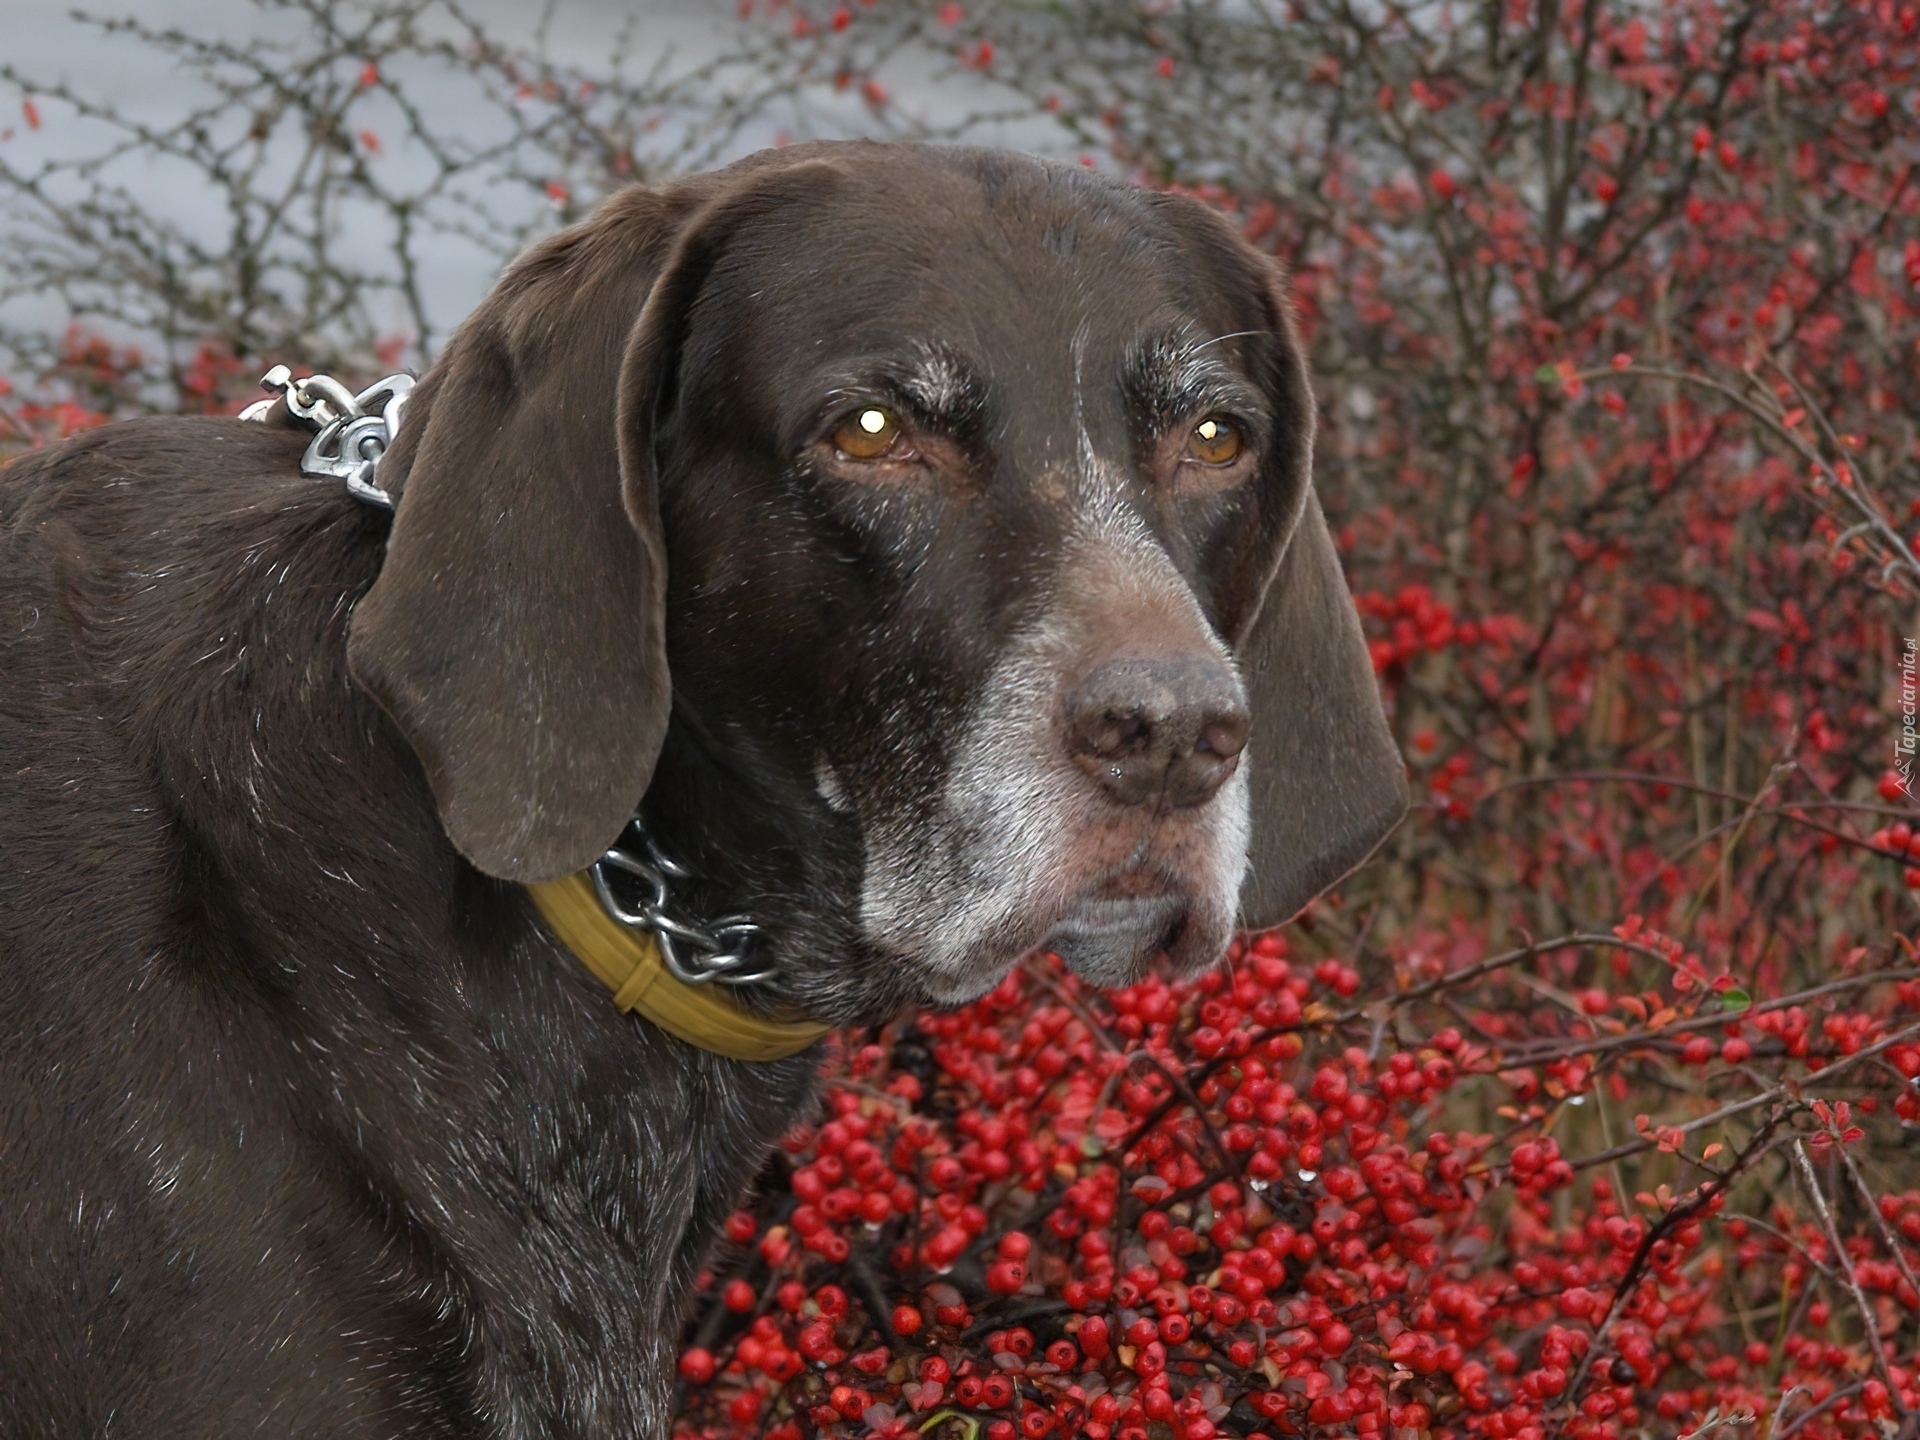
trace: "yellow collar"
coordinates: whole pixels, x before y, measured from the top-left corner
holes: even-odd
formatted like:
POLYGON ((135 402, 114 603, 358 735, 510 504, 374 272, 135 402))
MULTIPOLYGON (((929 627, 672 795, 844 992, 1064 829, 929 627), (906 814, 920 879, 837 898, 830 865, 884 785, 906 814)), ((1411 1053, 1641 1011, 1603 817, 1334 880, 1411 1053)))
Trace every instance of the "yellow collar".
POLYGON ((614 1004, 623 1011, 634 1011, 688 1043, 717 1054, 746 1061, 770 1061, 794 1055, 826 1035, 832 1027, 814 1022, 782 1022, 747 1012, 717 986, 696 988, 677 979, 665 966, 653 936, 618 924, 602 907, 589 876, 584 872, 525 887, 554 933, 614 994, 614 1004))

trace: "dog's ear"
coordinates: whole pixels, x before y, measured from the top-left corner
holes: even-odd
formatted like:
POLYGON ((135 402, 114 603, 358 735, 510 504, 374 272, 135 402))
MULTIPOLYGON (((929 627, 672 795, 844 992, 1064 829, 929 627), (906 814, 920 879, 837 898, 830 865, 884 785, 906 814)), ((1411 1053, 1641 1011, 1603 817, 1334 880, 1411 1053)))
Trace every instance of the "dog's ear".
POLYGON ((1263 379, 1282 429, 1266 478, 1269 495, 1292 503, 1293 516, 1280 557, 1253 619, 1236 648, 1249 698, 1252 724, 1246 756, 1251 816, 1249 869, 1241 891, 1241 923, 1252 930, 1280 924, 1364 860, 1401 819, 1409 800, 1404 766, 1389 729, 1358 615, 1312 481, 1313 397, 1279 268, 1234 238, 1256 263, 1267 331, 1257 344, 1268 370, 1263 379))
POLYGON ((1284 555, 1249 632, 1237 649, 1253 718, 1246 759, 1251 811, 1250 867, 1241 892, 1241 924, 1257 930, 1283 922, 1367 857, 1405 812, 1408 796, 1403 762, 1388 729, 1367 647, 1319 502, 1309 487, 1284 555))
POLYGON ((1408 796, 1404 765, 1388 728, 1368 649, 1311 477, 1315 406, 1282 275, 1273 260, 1249 247, 1213 209, 1181 195, 1161 195, 1153 198, 1177 228, 1199 275, 1218 287, 1214 297, 1245 318, 1243 349, 1272 408, 1276 434, 1259 483, 1259 548, 1247 554, 1258 573, 1243 572, 1233 588, 1257 605, 1232 638, 1250 703, 1251 729, 1244 762, 1250 794, 1249 868, 1240 895, 1241 924, 1253 930, 1278 925, 1364 860, 1405 814, 1408 796))
POLYGON ((348 643, 351 673, 396 722, 422 763, 448 837, 484 873, 530 883, 581 870, 613 842, 647 789, 668 723, 671 695, 665 641, 666 564, 653 463, 653 407, 718 234, 742 212, 739 203, 782 179, 761 164, 657 194, 635 188, 613 196, 591 220, 533 247, 455 334, 411 401, 400 434, 380 465, 380 482, 398 502, 381 576, 355 609, 348 643))

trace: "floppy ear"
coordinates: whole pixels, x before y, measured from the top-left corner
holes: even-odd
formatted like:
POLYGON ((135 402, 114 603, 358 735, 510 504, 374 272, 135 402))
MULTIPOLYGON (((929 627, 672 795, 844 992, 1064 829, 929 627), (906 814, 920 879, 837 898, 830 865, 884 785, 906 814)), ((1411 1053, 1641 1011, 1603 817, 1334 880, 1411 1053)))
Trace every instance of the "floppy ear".
POLYGON ((381 460, 380 481, 398 503, 385 564, 351 619, 349 669, 398 725, 422 763, 448 837, 478 869, 502 879, 541 883, 585 868, 615 840, 647 790, 668 724, 671 695, 665 640, 666 565, 652 442, 693 303, 728 235, 739 222, 823 193, 837 173, 815 161, 760 155, 657 194, 636 188, 613 195, 588 222, 544 241, 513 266, 417 388, 395 444, 381 460))
POLYGON ((517 263, 455 335, 418 390, 380 477, 399 502, 381 575, 353 613, 349 668, 401 729, 425 768, 448 837, 477 868, 501 878, 539 882, 581 869, 614 840, 646 789, 667 725, 670 696, 664 633, 665 559, 650 474, 628 505, 618 447, 616 400, 622 364, 647 296, 688 208, 636 188, 613 197, 590 222, 545 241, 517 263))
POLYGON ((1241 892, 1241 924, 1257 930, 1281 923, 1366 858, 1400 819, 1409 801, 1403 762, 1386 724, 1369 653, 1319 502, 1309 488, 1289 543, 1254 623, 1238 650, 1253 723, 1246 756, 1251 812, 1250 867, 1241 892))

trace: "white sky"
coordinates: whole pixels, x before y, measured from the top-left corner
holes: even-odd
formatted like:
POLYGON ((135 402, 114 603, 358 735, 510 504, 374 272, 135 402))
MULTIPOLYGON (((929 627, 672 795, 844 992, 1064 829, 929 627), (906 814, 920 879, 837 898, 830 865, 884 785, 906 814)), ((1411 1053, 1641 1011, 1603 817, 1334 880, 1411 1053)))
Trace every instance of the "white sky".
MULTIPOLYGON (((60 83, 117 106, 126 115, 163 123, 176 120, 194 97, 161 53, 135 40, 108 37, 71 19, 73 0, 0 0, 0 59, 41 84, 60 83)), ((548 45, 554 60, 602 69, 612 36, 630 21, 637 23, 641 51, 629 67, 643 73, 658 53, 671 52, 676 70, 706 61, 737 43, 741 31, 732 0, 556 0, 547 23, 548 45)), ((988 102, 987 85, 971 72, 956 72, 943 55, 898 56, 882 74, 902 112, 936 124, 949 122, 988 102)), ((291 18, 245 0, 106 0, 96 15, 134 14, 150 27, 177 27, 192 34, 245 40, 291 18)), ((222 216, 188 177, 144 160, 112 171, 143 208, 198 234, 218 237, 222 216)), ((425 273, 428 308, 440 333, 470 308, 492 283, 495 261, 478 247, 450 241, 436 250, 425 273)), ((4 153, 13 165, 28 168, 39 158, 94 153, 104 133, 43 100, 44 126, 34 133, 19 125, 17 93, 0 86, 0 127, 13 126, 4 153)), ((466 0, 465 8, 507 44, 530 41, 543 7, 514 0, 466 0)), ((55 329, 65 320, 55 300, 30 297, 6 305, 11 322, 55 329)), ((859 134, 867 116, 856 94, 826 99, 825 129, 859 134)), ((1059 148, 1060 134, 1043 125, 985 133, 977 139, 1034 149, 1059 148)), ((771 142, 782 121, 774 116, 742 138, 741 153, 771 142)), ((346 234, 347 247, 362 238, 372 259, 375 237, 346 234)), ((458 114, 436 117, 448 128, 458 125, 458 114)))

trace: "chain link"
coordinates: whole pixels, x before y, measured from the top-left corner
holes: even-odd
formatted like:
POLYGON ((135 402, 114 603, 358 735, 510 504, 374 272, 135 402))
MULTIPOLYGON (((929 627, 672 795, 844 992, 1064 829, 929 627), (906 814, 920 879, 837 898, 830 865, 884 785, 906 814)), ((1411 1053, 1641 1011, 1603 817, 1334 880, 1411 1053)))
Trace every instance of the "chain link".
POLYGON ((772 978, 771 964, 753 964, 751 950, 762 929, 746 916, 729 916, 703 926, 675 915, 670 908, 672 882, 690 879, 693 873, 663 853, 635 815, 617 842, 589 869, 593 884, 604 910, 621 925, 653 933, 667 968, 676 978, 689 985, 722 984, 741 985, 772 978), (614 890, 620 876, 639 881, 644 892, 637 905, 627 905, 614 890))

